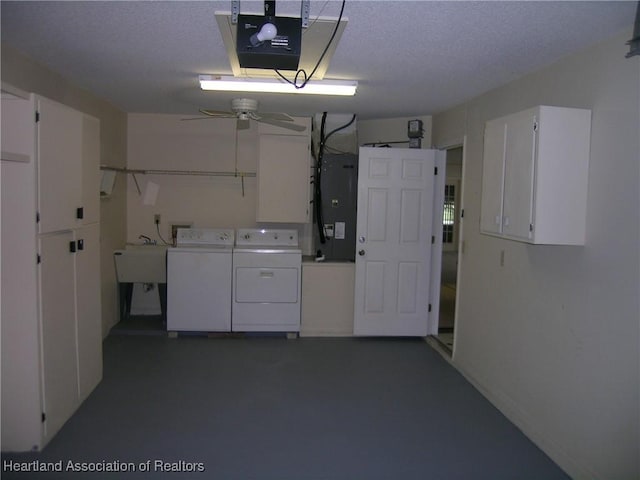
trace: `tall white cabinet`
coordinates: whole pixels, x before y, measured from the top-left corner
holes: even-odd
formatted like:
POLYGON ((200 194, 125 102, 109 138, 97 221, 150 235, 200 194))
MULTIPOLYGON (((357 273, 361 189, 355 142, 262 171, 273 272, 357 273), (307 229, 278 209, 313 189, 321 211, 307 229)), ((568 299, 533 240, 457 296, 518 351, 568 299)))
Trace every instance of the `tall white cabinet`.
POLYGON ((482 233, 534 244, 583 245, 585 241, 587 192, 590 139, 591 111, 583 109, 545 106, 540 106, 489 121, 485 124, 481 216, 480 228, 482 233))
POLYGON ((2 100, 2 417, 2 450, 21 451, 43 448, 102 379, 102 337, 101 330, 99 228, 99 183, 100 125, 98 120, 53 101, 32 95, 12 95, 3 91, 2 100))

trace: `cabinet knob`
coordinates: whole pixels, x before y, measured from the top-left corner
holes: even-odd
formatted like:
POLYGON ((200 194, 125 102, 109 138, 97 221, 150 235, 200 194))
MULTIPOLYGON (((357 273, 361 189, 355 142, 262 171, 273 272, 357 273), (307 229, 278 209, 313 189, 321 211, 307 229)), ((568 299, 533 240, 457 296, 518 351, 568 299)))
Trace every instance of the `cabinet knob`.
POLYGON ((358 253, 360 256, 364 256, 365 254, 365 250, 361 249, 363 250, 359 250, 358 253))

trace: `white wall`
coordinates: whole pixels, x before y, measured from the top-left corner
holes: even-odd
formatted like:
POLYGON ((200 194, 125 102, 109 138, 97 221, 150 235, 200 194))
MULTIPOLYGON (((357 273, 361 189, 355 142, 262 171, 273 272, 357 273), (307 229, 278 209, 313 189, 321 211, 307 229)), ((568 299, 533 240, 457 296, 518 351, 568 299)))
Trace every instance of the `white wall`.
POLYGON ((424 136, 422 140, 422 148, 426 149, 431 148, 432 116, 415 116, 411 117, 404 117, 370 120, 358 120, 358 141, 360 145, 375 143, 380 144, 390 143, 390 146, 400 148, 408 148, 407 122, 410 120, 418 119, 423 121, 424 136), (390 142, 407 142, 395 144, 390 142))
MULTIPOLYGON (((138 193, 133 176, 128 175, 127 203, 128 215, 127 241, 137 243, 139 235, 144 234, 161 242, 157 234, 153 214, 161 214, 160 233, 166 240, 170 241, 170 223, 189 222, 197 227, 239 228, 253 226, 255 222, 255 178, 245 178, 245 189, 243 197, 241 178, 169 175, 136 175, 137 181, 142 193, 138 193), (148 192, 151 183, 158 186, 158 193, 154 202, 148 192)), ((181 121, 186 116, 150 114, 129 114, 128 129, 128 169, 232 172, 236 171, 235 138, 235 121, 231 119, 210 119, 194 121, 181 121)), ((257 140, 254 126, 252 130, 238 131, 237 171, 256 173, 257 140)))
MULTIPOLYGON (((170 243, 170 224, 184 222, 197 227, 224 228, 256 228, 256 177, 244 178, 244 191, 241 177, 226 177, 183 175, 135 175, 141 191, 139 195, 133 176, 128 174, 127 199, 127 242, 139 243, 138 235, 145 235, 162 243, 158 236, 154 222, 154 214, 161 214, 160 235, 170 243), (157 196, 149 195, 149 188, 158 188, 157 196)), ((133 169, 256 173, 258 153, 258 133, 255 122, 251 122, 250 129, 238 131, 236 157, 236 119, 213 119, 183 121, 184 115, 138 114, 128 114, 128 168, 133 169)), ((304 253, 311 254, 311 226, 296 224, 259 224, 265 227, 298 229, 304 253)), ((282 172, 282 181, 287 182, 287 172, 282 172)))
POLYGON ((625 59, 630 30, 619 36, 434 117, 434 144, 446 144, 466 136, 464 250, 459 281, 459 304, 453 362, 479 389, 574 478, 631 479, 640 478, 639 453, 639 258, 640 76, 639 57, 625 59), (479 234, 484 122, 540 104, 592 109, 592 130, 587 213, 587 238, 585 247, 533 246, 479 234), (500 267, 500 254, 504 251, 505 265, 500 267))

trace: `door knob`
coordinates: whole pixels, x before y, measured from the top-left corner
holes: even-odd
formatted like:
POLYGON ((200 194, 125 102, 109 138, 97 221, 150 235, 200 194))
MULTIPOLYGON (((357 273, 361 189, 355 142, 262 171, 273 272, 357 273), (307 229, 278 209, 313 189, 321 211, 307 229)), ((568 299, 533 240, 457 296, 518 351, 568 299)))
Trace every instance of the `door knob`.
POLYGON ((359 250, 358 254, 361 256, 364 256, 365 254, 365 250, 359 250))

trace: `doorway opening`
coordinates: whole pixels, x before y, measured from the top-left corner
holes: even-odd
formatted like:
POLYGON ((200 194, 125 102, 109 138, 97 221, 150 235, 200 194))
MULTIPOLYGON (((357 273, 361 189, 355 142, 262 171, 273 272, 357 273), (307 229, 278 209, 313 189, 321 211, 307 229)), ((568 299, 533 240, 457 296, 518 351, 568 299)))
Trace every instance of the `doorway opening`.
POLYGON ((440 281, 440 303, 437 341, 452 355, 454 344, 455 314, 458 280, 457 276, 459 252, 458 248, 460 235, 462 169, 463 161, 463 146, 458 146, 446 150, 446 175, 443 214, 442 263, 440 281))

